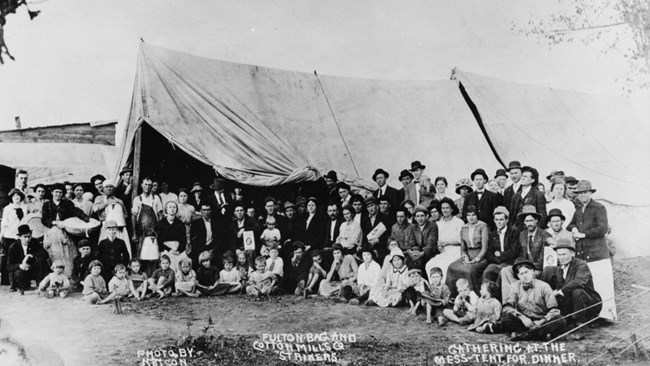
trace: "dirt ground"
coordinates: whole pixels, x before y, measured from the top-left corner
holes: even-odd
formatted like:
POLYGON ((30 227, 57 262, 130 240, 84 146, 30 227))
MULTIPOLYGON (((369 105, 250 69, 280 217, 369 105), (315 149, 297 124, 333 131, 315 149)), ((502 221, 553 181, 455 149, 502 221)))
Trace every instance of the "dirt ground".
MULTIPOLYGON (((269 365, 318 364, 323 362, 301 360, 296 362, 291 353, 260 347, 264 333, 319 334, 327 332, 331 346, 337 333, 354 335, 355 339, 342 339, 336 351, 317 350, 312 353, 335 355, 338 364, 349 365, 434 365, 451 354, 450 346, 456 344, 505 343, 504 335, 485 335, 469 332, 456 325, 449 325, 442 329, 425 324, 423 313, 416 318, 407 316, 405 308, 387 309, 335 303, 329 299, 297 299, 289 295, 258 301, 240 295, 217 298, 147 300, 140 303, 129 303, 124 306, 124 314, 114 314, 112 306, 91 306, 84 303, 78 293, 68 299, 44 299, 28 291, 23 297, 3 287, 0 291, 0 365, 22 364, 7 358, 28 359, 31 365, 269 365), (161 356, 163 351, 172 353, 161 356)), ((632 331, 640 339, 650 336, 649 314, 650 295, 637 297, 643 290, 632 288, 631 284, 650 285, 650 256, 615 261, 618 320, 587 331, 585 341, 565 342, 566 352, 574 353, 577 360, 567 358, 563 364, 649 364, 641 356, 634 358, 633 347, 626 350, 632 331), (612 356, 619 353, 617 360, 612 356)), ((505 361, 473 359, 459 364, 505 364, 505 361)), ((544 360, 530 359, 526 361, 544 365, 544 360)), ((650 339, 639 344, 650 346, 650 339)))

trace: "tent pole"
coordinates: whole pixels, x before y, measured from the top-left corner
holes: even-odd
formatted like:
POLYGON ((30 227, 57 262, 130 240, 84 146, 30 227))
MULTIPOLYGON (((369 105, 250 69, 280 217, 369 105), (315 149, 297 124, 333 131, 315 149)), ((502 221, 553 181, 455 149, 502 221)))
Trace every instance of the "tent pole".
POLYGON ((143 125, 142 122, 135 132, 134 142, 133 167, 133 178, 132 201, 138 196, 140 179, 141 161, 141 153, 142 131, 143 125))

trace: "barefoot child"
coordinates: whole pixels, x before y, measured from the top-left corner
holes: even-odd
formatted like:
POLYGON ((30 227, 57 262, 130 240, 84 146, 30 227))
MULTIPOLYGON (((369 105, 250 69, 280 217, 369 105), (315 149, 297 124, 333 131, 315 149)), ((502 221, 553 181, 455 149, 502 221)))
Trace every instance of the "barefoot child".
POLYGON ((53 272, 47 275, 40 283, 36 292, 37 296, 38 295, 45 290, 48 298, 52 298, 56 296, 63 298, 67 296, 70 288, 70 282, 65 274, 63 273, 65 268, 63 261, 59 260, 55 260, 52 266, 53 272))
POLYGON ((425 304, 427 318, 426 319, 427 324, 432 324, 432 313, 437 320, 440 326, 444 325, 445 319, 443 311, 449 302, 450 298, 450 291, 443 281, 443 273, 441 268, 437 267, 433 267, 430 271, 429 276, 431 278, 431 282, 428 291, 425 292, 419 295, 420 301, 425 304))
POLYGON ((238 271, 234 269, 234 259, 230 256, 225 256, 223 262, 224 269, 220 271, 219 278, 219 284, 224 287, 223 294, 232 293, 236 293, 241 291, 242 287, 241 282, 241 278, 238 271))
POLYGON ((284 263, 283 259, 279 255, 279 249, 277 245, 271 245, 269 248, 269 258, 266 259, 266 266, 265 270, 270 273, 272 273, 275 277, 275 283, 280 283, 284 274, 283 270, 284 268, 284 263))
POLYGON ((146 295, 148 287, 147 277, 146 273, 141 271, 141 265, 140 261, 136 258, 132 258, 129 265, 130 269, 130 274, 128 275, 128 279, 130 283, 130 287, 133 289, 134 293, 133 295, 135 299, 139 301, 144 299, 146 295))
POLYGON ((489 281, 481 284, 480 293, 481 297, 478 301, 476 318, 473 324, 468 327, 468 330, 474 330, 479 333, 493 333, 493 325, 500 319, 502 308, 501 304, 496 298, 498 295, 498 288, 495 282, 489 281))
POLYGON ((416 316, 418 308, 421 304, 417 296, 426 292, 430 288, 429 284, 421 275, 421 269, 412 269, 408 271, 408 278, 405 285, 407 287, 404 291, 404 297, 406 301, 410 307, 407 313, 410 316, 416 316))
POLYGON ((322 279, 327 276, 327 272, 322 267, 322 260, 323 256, 321 251, 315 249, 312 253, 312 260, 313 262, 309 272, 307 283, 303 295, 305 299, 310 295, 318 291, 319 285, 322 279))
POLYGON ((82 292, 84 296, 84 300, 90 304, 95 304, 108 295, 106 289, 106 284, 104 279, 101 275, 102 271, 102 263, 98 260, 94 260, 89 264, 90 274, 84 279, 84 288, 82 292))
POLYGON ((266 229, 262 232, 261 239, 263 245, 260 250, 260 254, 265 257, 269 255, 269 248, 273 245, 278 245, 281 240, 281 235, 280 231, 276 227, 276 219, 272 216, 268 216, 266 219, 266 229))
POLYGON ((179 260, 179 270, 176 274, 175 283, 175 292, 172 296, 179 296, 184 295, 190 297, 198 297, 199 293, 196 288, 196 274, 192 268, 192 262, 190 258, 184 257, 179 260))
POLYGON ((156 269, 152 275, 148 280, 149 287, 159 295, 159 299, 171 294, 175 279, 175 273, 170 267, 171 262, 169 257, 163 253, 160 258, 160 268, 156 269))
POLYGON ((257 297, 265 295, 269 295, 275 284, 275 275, 269 272, 265 272, 266 265, 266 261, 264 257, 260 256, 255 259, 255 263, 256 271, 250 274, 246 289, 247 294, 257 297))
POLYGON ((100 304, 104 304, 114 300, 115 304, 115 313, 122 313, 121 306, 121 302, 124 301, 129 294, 134 294, 135 290, 131 291, 132 289, 126 277, 126 267, 122 264, 116 264, 114 270, 114 275, 110 281, 108 287, 110 294, 97 303, 100 304))
POLYGON ((476 317, 476 306, 478 302, 478 296, 470 289, 469 282, 463 278, 459 278, 456 283, 458 292, 459 293, 455 300, 453 309, 444 309, 443 314, 447 319, 460 324, 461 325, 467 325, 473 322, 476 317))

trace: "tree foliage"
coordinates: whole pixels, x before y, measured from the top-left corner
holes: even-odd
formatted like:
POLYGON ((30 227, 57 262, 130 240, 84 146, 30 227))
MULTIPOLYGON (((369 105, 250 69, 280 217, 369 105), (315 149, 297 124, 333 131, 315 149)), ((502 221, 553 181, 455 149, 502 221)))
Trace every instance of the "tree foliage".
POLYGON ((627 90, 635 86, 650 88, 650 0, 557 0, 559 11, 545 16, 532 15, 526 25, 513 24, 513 29, 523 35, 538 37, 539 42, 553 46, 564 43, 579 42, 590 45, 599 44, 603 53, 614 52, 622 54, 628 62, 627 90))

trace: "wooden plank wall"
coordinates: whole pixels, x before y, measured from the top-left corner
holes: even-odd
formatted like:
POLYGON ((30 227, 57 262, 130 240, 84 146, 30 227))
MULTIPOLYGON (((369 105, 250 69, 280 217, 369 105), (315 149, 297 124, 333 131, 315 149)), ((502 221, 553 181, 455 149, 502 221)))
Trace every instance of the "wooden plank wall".
POLYGON ((40 142, 49 143, 77 143, 98 144, 115 146, 115 132, 117 122, 108 122, 108 123, 91 126, 91 123, 86 123, 28 128, 17 130, 0 131, 0 142, 7 142, 22 143, 27 142, 36 143, 40 142))

